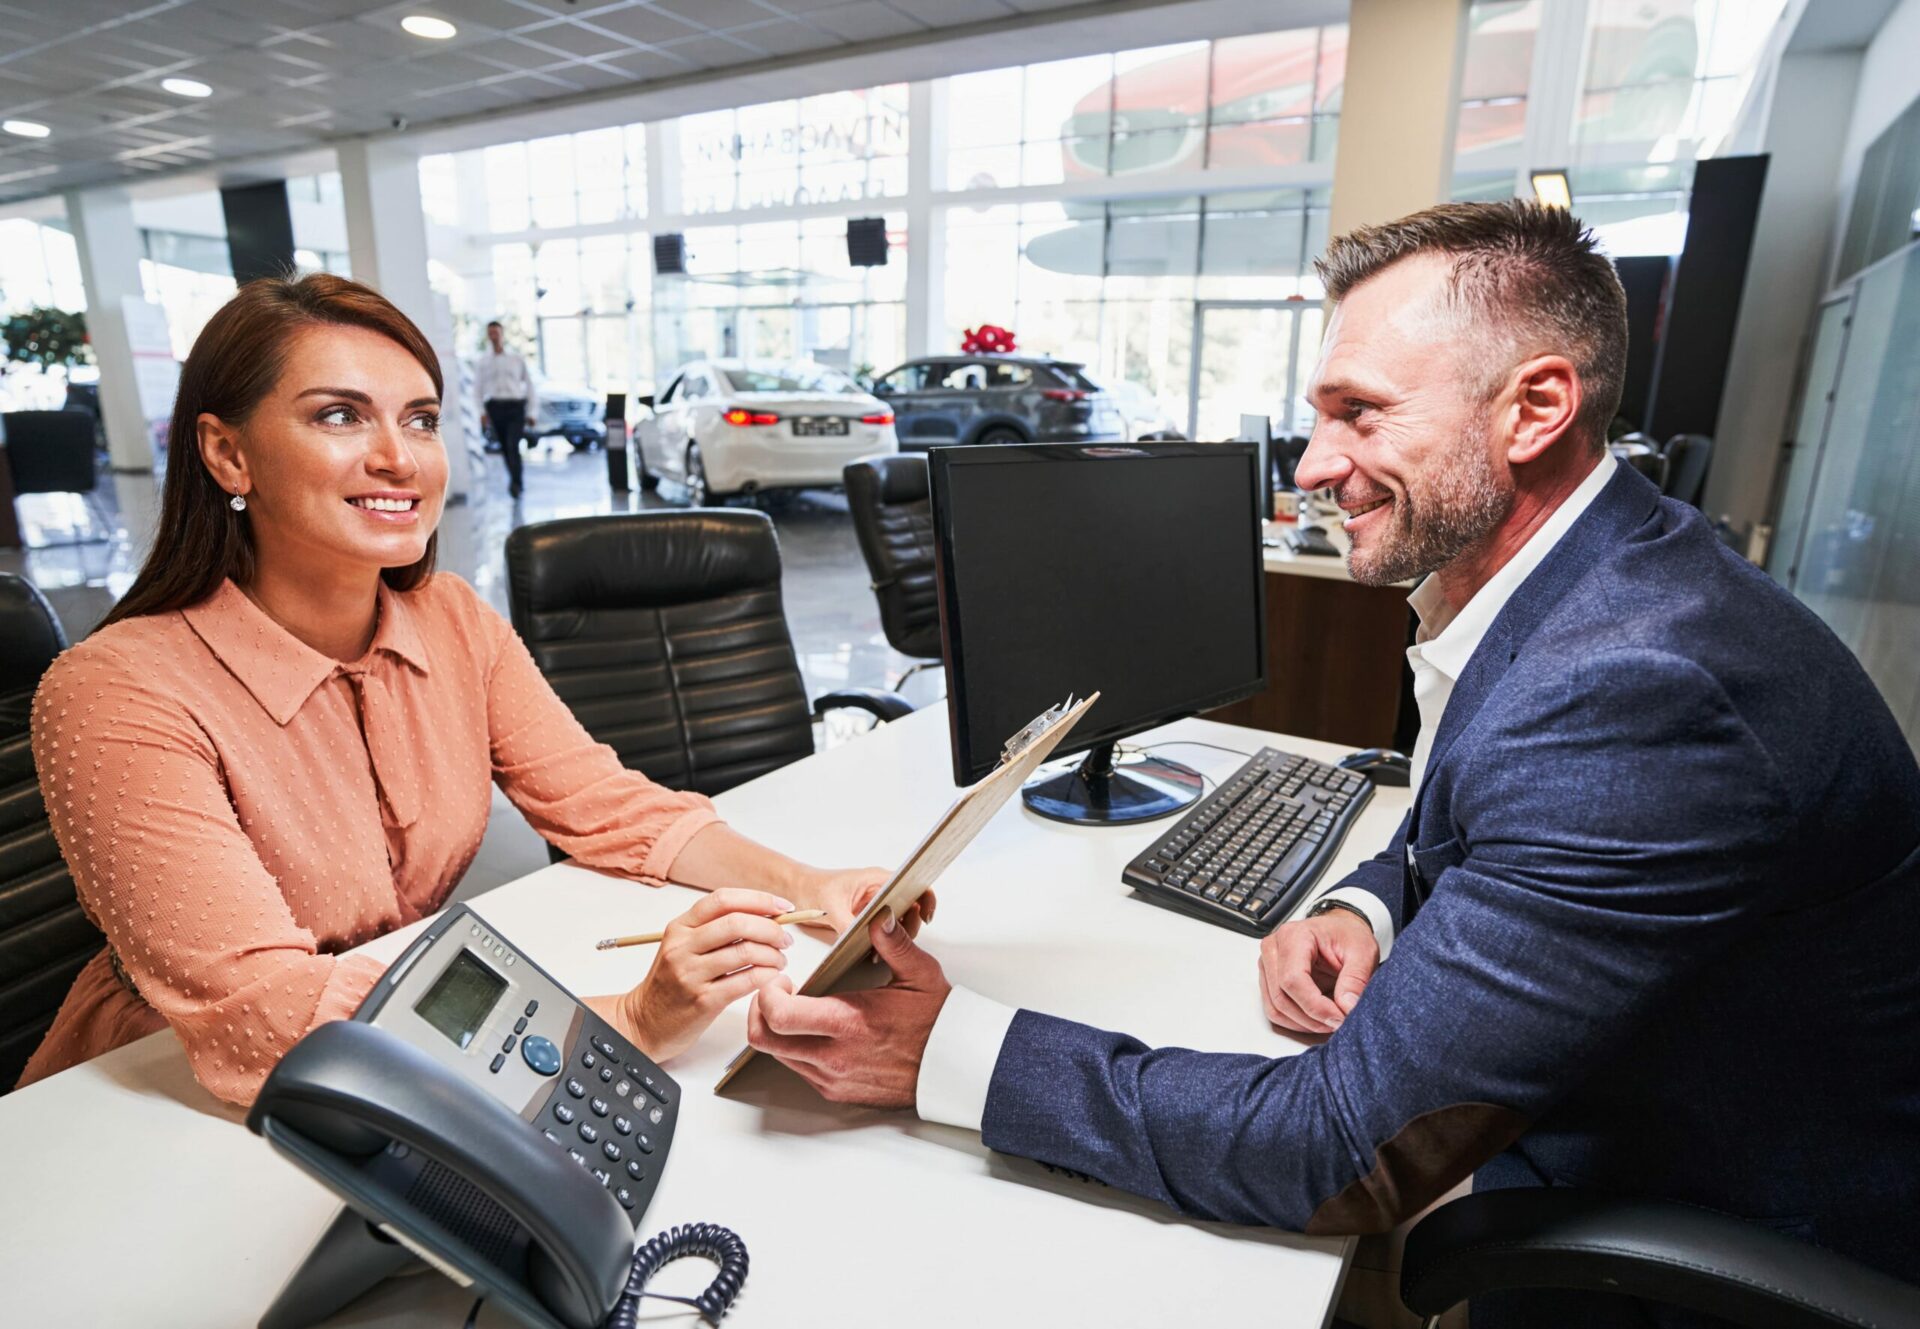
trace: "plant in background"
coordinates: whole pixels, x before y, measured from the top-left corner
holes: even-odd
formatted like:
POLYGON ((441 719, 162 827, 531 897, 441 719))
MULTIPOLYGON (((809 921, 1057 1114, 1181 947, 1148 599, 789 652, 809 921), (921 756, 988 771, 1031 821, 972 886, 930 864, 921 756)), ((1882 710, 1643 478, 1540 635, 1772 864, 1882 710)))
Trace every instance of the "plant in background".
POLYGON ((34 308, 9 317, 3 330, 7 341, 7 360, 9 364, 28 364, 50 369, 56 365, 86 364, 93 359, 93 347, 87 342, 87 315, 77 312, 70 313, 63 309, 34 308))

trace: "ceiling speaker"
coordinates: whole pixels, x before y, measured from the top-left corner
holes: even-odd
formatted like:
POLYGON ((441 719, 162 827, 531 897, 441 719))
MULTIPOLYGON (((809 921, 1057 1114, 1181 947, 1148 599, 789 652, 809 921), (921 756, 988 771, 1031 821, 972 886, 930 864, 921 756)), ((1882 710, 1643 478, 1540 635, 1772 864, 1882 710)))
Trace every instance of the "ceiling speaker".
POLYGON ((850 218, 847 224, 847 244, 849 263, 855 266, 883 266, 887 264, 889 245, 884 218, 850 218))
POLYGON ((652 241, 656 274, 662 275, 683 275, 687 272, 686 264, 687 254, 684 235, 680 233, 655 234, 652 241))

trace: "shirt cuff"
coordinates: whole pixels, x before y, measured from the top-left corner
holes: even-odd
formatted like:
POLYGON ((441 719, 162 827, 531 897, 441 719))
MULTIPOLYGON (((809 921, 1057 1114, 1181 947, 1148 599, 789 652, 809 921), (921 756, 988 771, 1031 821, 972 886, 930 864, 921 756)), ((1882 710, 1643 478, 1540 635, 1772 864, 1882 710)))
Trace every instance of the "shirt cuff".
POLYGON ((981 1128, 992 1077, 1003 1043, 1018 1010, 954 985, 940 1011, 924 1049, 916 1089, 916 1111, 922 1119, 978 1132, 981 1128))
POLYGON ((1389 956, 1394 940, 1394 922, 1384 903, 1377 896, 1361 887, 1341 886, 1328 891, 1321 897, 1322 901, 1335 900, 1361 910, 1369 922, 1378 945, 1380 962, 1384 962, 1389 956))
POLYGON ((646 879, 663 882, 670 881, 671 868, 680 853, 694 837, 709 826, 722 820, 711 801, 702 795, 686 795, 699 801, 682 813, 657 836, 639 868, 639 874, 646 879))

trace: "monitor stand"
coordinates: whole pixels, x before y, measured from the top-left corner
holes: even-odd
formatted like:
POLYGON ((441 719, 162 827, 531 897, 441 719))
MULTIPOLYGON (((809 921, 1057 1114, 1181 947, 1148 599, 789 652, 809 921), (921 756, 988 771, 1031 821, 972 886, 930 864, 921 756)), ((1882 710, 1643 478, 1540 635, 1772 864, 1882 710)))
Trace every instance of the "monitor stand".
POLYGON ((1029 809, 1044 817, 1069 823, 1122 824, 1168 816, 1196 802, 1203 790, 1203 776, 1188 766, 1149 755, 1121 767, 1114 763, 1115 744, 1109 741, 1090 750, 1082 762, 1070 770, 1038 776, 1022 787, 1022 800, 1029 809))

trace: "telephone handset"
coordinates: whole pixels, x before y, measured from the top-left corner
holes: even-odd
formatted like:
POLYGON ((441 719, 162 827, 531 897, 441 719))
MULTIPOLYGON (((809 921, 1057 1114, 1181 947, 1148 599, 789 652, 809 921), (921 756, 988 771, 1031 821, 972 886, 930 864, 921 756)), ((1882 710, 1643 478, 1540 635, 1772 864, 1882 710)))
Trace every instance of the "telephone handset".
POLYGON ((343 1199, 346 1207, 261 1321, 261 1329, 297 1329, 325 1318, 417 1256, 537 1329, 592 1329, 608 1321, 634 1273, 634 1228, 650 1201, 670 1146, 680 1095, 672 1078, 463 905, 437 920, 384 974, 351 1021, 324 1023, 291 1047, 269 1076, 246 1122, 249 1128, 343 1199))

